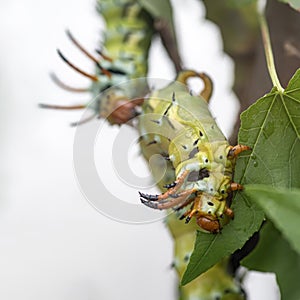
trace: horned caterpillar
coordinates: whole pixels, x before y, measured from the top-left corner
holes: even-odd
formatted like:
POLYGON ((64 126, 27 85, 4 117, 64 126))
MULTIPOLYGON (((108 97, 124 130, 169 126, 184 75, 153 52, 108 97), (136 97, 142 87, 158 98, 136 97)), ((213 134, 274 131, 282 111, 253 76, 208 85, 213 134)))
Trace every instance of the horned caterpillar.
POLYGON ((61 81, 56 75, 52 74, 52 79, 61 87, 72 92, 87 92, 91 94, 92 98, 97 100, 90 103, 73 106, 68 106, 40 104, 41 108, 64 109, 70 110, 77 109, 91 108, 94 112, 90 118, 70 125, 78 125, 84 122, 88 121, 96 116, 107 119, 112 124, 123 124, 128 120, 136 116, 136 107, 142 104, 142 97, 147 93, 148 88, 146 79, 142 80, 146 76, 148 68, 147 62, 149 49, 154 30, 153 19, 138 1, 134 0, 99 0, 97 3, 97 8, 106 23, 106 30, 104 34, 104 41, 101 49, 96 49, 96 55, 92 54, 85 49, 75 38, 70 31, 66 32, 71 42, 95 63, 96 69, 94 75, 83 70, 68 60, 66 56, 58 49, 58 54, 64 62, 77 72, 91 80, 92 84, 86 88, 79 88, 70 86, 61 81), (125 88, 111 88, 122 82, 129 81, 129 83, 125 88), (137 81, 130 81, 130 79, 141 78, 137 81))
POLYGON ((143 115, 139 122, 139 129, 141 136, 140 144, 144 156, 148 159, 154 154, 160 154, 166 158, 168 167, 159 184, 165 191, 158 195, 151 195, 140 192, 141 202, 154 209, 167 209, 172 208, 178 211, 192 205, 179 217, 188 223, 193 216, 202 230, 215 233, 220 231, 224 219, 233 217, 233 212, 229 207, 228 195, 233 191, 242 189, 241 185, 232 181, 234 166, 238 154, 251 148, 243 145, 230 146, 226 139, 218 127, 207 106, 211 93, 211 82, 205 74, 187 70, 179 73, 175 82, 160 90, 154 91, 144 103, 142 107, 143 115), (186 85, 188 78, 197 76, 203 79, 205 86, 202 95, 191 95, 188 91, 186 85))

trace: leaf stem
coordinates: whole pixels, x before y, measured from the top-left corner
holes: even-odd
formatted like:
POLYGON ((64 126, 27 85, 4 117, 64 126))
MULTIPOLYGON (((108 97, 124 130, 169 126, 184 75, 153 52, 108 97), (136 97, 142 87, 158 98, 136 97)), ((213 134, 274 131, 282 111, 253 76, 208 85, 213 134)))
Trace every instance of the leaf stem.
POLYGON ((274 86, 279 90, 277 91, 283 92, 284 90, 278 78, 275 66, 273 54, 270 37, 269 31, 264 12, 260 12, 259 14, 260 24, 262 35, 263 42, 265 53, 269 74, 271 78, 273 85, 274 86))

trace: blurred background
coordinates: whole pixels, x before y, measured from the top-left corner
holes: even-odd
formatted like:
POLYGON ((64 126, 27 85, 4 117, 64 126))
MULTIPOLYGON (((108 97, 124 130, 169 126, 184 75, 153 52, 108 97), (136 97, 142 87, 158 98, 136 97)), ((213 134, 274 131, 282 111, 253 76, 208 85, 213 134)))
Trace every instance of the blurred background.
MULTIPOLYGON (((82 103, 90 100, 87 96, 68 93, 58 88, 49 78, 49 72, 53 71, 67 82, 75 86, 89 85, 87 79, 75 73, 58 58, 55 48, 60 48, 72 61, 85 70, 93 70, 93 64, 77 50, 66 37, 65 30, 69 28, 81 43, 91 50, 98 46, 104 27, 103 21, 96 13, 94 0, 62 1, 13 0, 1 2, 0 17, 1 48, 0 53, 0 111, 1 123, 0 132, 2 144, 1 150, 0 227, 0 299, 22 299, 90 300, 99 299, 111 300, 120 299, 158 299, 171 300, 176 298, 176 274, 170 267, 172 260, 172 241, 164 224, 160 221, 151 224, 133 225, 117 222, 102 215, 87 202, 77 185, 73 169, 73 141, 75 130, 68 123, 80 119, 81 113, 42 110, 37 107, 39 102, 54 103, 65 105, 82 103)), ((217 27, 204 19, 205 9, 198 0, 173 0, 174 10, 180 48, 185 66, 208 73, 214 80, 215 89, 211 104, 212 111, 225 135, 229 137, 238 112, 238 102, 231 90, 233 79, 233 63, 222 51, 222 42, 217 27)), ((274 275, 250 272, 245 276, 245 287, 250 300, 279 299, 274 275)), ((151 49, 149 77, 174 79, 174 71, 159 41, 155 40, 151 49)), ((109 145, 117 129, 106 126, 100 156, 105 159, 110 153, 109 145)), ((127 188, 106 166, 99 165, 99 169, 111 184, 127 188)), ((145 166, 143 171, 148 172, 145 166)))

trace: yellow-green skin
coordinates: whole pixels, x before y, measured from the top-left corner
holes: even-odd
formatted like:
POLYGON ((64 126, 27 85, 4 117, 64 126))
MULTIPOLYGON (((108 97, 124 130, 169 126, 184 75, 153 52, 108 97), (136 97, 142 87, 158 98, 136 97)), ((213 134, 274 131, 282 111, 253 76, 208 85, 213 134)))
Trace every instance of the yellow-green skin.
MULTIPOLYGON (((200 96, 193 96, 188 93, 186 85, 175 82, 163 89, 153 92, 145 102, 142 108, 144 114, 140 117, 139 124, 139 129, 141 137, 141 143, 142 152, 148 162, 153 154, 169 155, 168 168, 172 170, 159 175, 163 176, 158 184, 160 187, 175 180, 186 170, 197 172, 203 169, 209 170, 209 176, 200 180, 194 181, 190 181, 186 180, 178 192, 193 188, 203 195, 202 212, 219 220, 224 213, 226 202, 230 188, 235 160, 227 158, 230 146, 212 117, 208 108, 207 101, 200 96), (208 201, 213 202, 213 206, 207 204, 206 197, 208 201)), ((155 179, 160 178, 155 173, 154 175, 155 179)), ((160 170, 153 170, 154 173, 160 170)))
POLYGON ((103 45, 107 54, 113 59, 113 65, 126 71, 129 80, 130 79, 141 77, 145 77, 147 73, 148 63, 147 65, 148 51, 153 33, 153 21, 138 1, 128 0, 97 0, 98 8, 106 23, 106 29, 104 35, 104 43, 103 45))
POLYGON ((154 33, 153 24, 153 20, 150 15, 146 12, 138 1, 132 0, 97 0, 97 8, 106 23, 106 29, 103 38, 104 38, 101 49, 104 55, 111 59, 103 59, 99 62, 104 69, 113 70, 110 77, 98 68, 96 70, 98 81, 92 83, 90 89, 94 97, 98 97, 98 101, 94 101, 91 108, 98 112, 101 117, 105 118, 116 108, 111 103, 117 98, 122 97, 126 101, 139 97, 143 97, 148 92, 148 86, 145 78, 148 70, 148 55, 152 37, 154 33), (110 110, 106 114, 105 110, 110 110), (133 79, 139 78, 138 81, 133 79), (106 88, 113 87, 110 89, 106 88))
MULTIPOLYGON (((159 188, 165 193, 164 185, 172 182, 186 169, 198 170, 204 168, 210 170, 210 176, 201 180, 201 182, 191 183, 185 182, 181 190, 187 189, 191 187, 199 187, 214 203, 214 209, 210 206, 204 204, 202 208, 205 212, 211 211, 209 215, 214 215, 223 223, 229 221, 220 219, 228 196, 227 192, 231 182, 234 164, 234 160, 227 159, 229 145, 224 136, 217 126, 208 109, 207 101, 200 96, 190 96, 186 86, 175 81, 163 89, 154 91, 144 103, 142 108, 143 112, 139 121, 140 142, 143 155, 149 161, 152 155, 157 154, 164 156, 169 155, 170 160, 157 160, 151 163, 151 170, 159 188), (194 142, 199 139, 197 144, 199 151, 190 159, 189 154, 195 147, 194 142), (225 189, 226 193, 222 194, 221 189, 225 189)), ((180 287, 180 300, 224 300, 228 299, 235 300, 245 299, 239 283, 226 270, 228 260, 224 260, 185 286, 180 287)), ((174 266, 181 279, 189 260, 189 257, 193 250, 196 233, 199 227, 193 218, 189 224, 184 224, 174 212, 166 217, 166 222, 174 238, 175 246, 175 253, 174 266)))

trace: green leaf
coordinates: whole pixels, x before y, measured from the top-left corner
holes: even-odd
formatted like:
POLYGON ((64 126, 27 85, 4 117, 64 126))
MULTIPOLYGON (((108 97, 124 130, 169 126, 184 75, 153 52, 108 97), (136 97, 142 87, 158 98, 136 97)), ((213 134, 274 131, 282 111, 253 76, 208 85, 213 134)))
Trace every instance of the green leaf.
POLYGON ((262 210, 258 206, 251 204, 242 194, 240 197, 240 203, 234 207, 235 219, 225 226, 221 234, 209 234, 201 232, 197 232, 195 247, 190 259, 187 269, 182 279, 182 284, 185 285, 206 271, 223 258, 231 254, 237 249, 241 248, 244 244, 253 234, 255 232, 259 230, 262 221, 264 217, 262 210))
POLYGON ((280 0, 278 1, 286 3, 288 4, 293 8, 298 11, 300 11, 300 0, 280 0))
POLYGON ((300 70, 297 70, 284 92, 280 93, 274 87, 271 92, 260 99, 248 109, 241 114, 241 128, 239 134, 239 143, 248 145, 253 148, 250 156, 245 156, 238 160, 238 164, 236 170, 236 177, 242 184, 252 184, 256 183, 263 184, 268 184, 275 187, 285 187, 289 188, 294 187, 300 187, 300 118, 300 70))
POLYGON ((273 226, 271 222, 267 222, 263 227, 260 233, 260 240, 253 252, 242 261, 242 265, 252 270, 264 272, 275 272, 277 280, 281 293, 281 300, 299 300, 300 298, 299 280, 300 276, 300 257, 290 246, 288 242, 284 239, 279 231, 273 226))
MULTIPOLYGON (((274 89, 247 109, 241 116, 241 128, 239 134, 239 143, 252 147, 251 155, 244 154, 238 159, 235 171, 235 181, 244 185, 249 184, 264 184, 276 187, 299 187, 300 181, 299 163, 300 159, 300 143, 299 139, 300 125, 300 70, 297 70, 283 94, 274 89)), ((213 265, 229 254, 242 247, 247 240, 259 229, 264 217, 263 210, 256 204, 242 191, 235 195, 232 206, 235 213, 235 219, 225 226, 221 234, 216 235, 199 233, 195 244, 195 248, 186 271, 182 280, 182 284, 186 284, 204 272, 213 265)))
POLYGON ((275 189, 271 187, 263 185, 250 185, 245 187, 245 193, 263 209, 268 217, 281 232, 290 243, 293 249, 297 251, 300 254, 300 207, 300 190, 298 189, 293 191, 286 189, 275 189))

